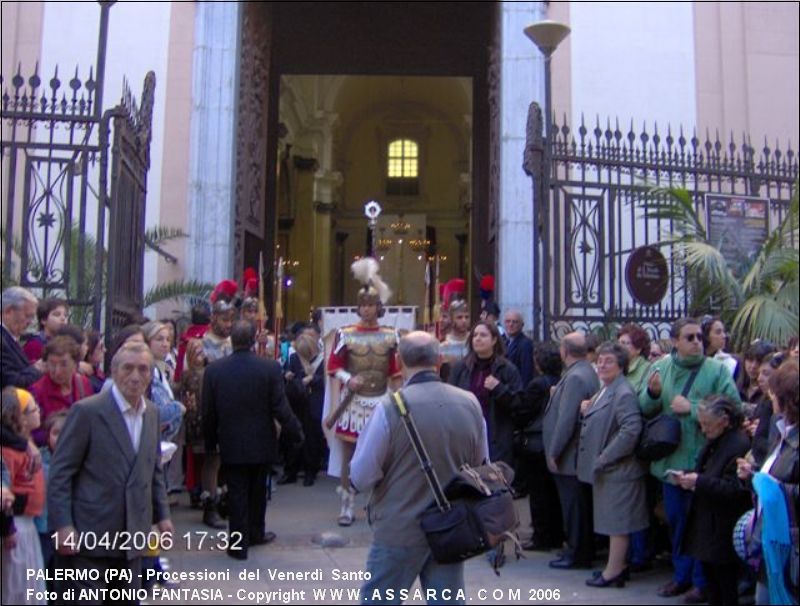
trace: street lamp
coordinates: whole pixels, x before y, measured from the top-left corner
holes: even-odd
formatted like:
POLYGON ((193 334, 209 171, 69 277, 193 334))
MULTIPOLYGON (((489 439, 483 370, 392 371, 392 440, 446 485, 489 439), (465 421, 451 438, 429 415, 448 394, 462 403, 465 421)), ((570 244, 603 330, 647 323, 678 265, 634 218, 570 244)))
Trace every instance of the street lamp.
MULTIPOLYGON (((539 205, 549 203, 552 139, 552 102, 551 79, 551 56, 558 46, 570 33, 570 29, 567 25, 550 20, 545 20, 530 25, 524 29, 525 35, 532 40, 544 57, 545 89, 545 140, 542 173, 538 199, 534 201, 533 214, 534 234, 539 229, 539 205)), ((539 303, 539 290, 534 283, 534 333, 540 338, 544 337, 539 326, 539 310, 543 308, 542 319, 543 328, 547 329, 547 311, 549 304, 549 280, 545 274, 542 281, 542 296, 544 307, 539 303)), ((544 238, 542 270, 549 267, 549 223, 547 222, 548 212, 545 210, 542 232, 544 238)), ((538 258, 539 238, 535 236, 533 244, 533 260, 535 273, 539 269, 538 258)))

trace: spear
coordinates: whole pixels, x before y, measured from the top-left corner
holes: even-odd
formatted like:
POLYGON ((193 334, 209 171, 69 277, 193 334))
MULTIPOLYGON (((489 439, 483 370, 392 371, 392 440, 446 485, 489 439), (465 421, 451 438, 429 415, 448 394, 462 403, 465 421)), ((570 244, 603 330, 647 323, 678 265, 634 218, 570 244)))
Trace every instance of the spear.
MULTIPOLYGON (((258 289, 257 333, 259 336, 266 327, 265 287, 264 282, 263 251, 259 254, 259 265, 258 272, 259 278, 258 289)), ((260 357, 265 357, 267 347, 266 342, 258 341, 257 352, 260 357)))
POLYGON ((430 324, 430 308, 429 304, 431 269, 430 264, 430 260, 427 259, 425 271, 425 293, 423 303, 423 317, 422 322, 425 330, 428 331, 430 324))
POLYGON ((283 318, 282 301, 283 267, 283 257, 281 256, 278 261, 276 273, 275 304, 275 332, 276 342, 274 358, 277 360, 280 356, 279 340, 281 332, 281 322, 283 318))
POLYGON ((437 253, 436 258, 435 274, 434 301, 433 320, 435 324, 435 331, 437 339, 441 339, 441 307, 439 283, 440 279, 440 257, 437 253))

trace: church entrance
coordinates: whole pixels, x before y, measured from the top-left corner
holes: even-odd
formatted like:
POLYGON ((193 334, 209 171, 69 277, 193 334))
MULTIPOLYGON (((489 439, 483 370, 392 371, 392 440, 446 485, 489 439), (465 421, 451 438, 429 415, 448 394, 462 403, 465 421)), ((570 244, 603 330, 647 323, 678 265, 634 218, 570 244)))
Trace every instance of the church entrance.
MULTIPOLYGON (((494 272, 494 203, 492 137, 497 114, 490 93, 492 42, 496 29, 495 3, 361 3, 245 3, 241 43, 239 140, 237 158, 237 267, 257 266, 259 253, 264 252, 267 278, 279 259, 283 259, 283 307, 287 320, 304 320, 315 306, 351 304, 357 288, 349 273, 349 263, 373 250, 381 262, 383 276, 395 292, 391 303, 420 307, 429 302, 425 285, 426 265, 433 275, 438 260, 441 281, 463 276, 471 285, 476 275, 494 272), (373 237, 368 229, 363 206, 373 199, 384 209, 373 237)), ((267 280, 268 299, 274 301, 275 280, 267 280)))

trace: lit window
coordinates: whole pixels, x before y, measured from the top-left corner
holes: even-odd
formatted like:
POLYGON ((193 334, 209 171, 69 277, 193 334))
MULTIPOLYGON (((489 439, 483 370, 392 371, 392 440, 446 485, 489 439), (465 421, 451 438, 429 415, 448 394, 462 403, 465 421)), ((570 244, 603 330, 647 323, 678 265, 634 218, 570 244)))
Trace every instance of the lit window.
POLYGON ((419 147, 415 141, 408 139, 397 139, 389 143, 388 150, 388 159, 386 189, 387 194, 396 195, 415 196, 419 194, 419 147))
POLYGON ((399 139, 389 143, 388 158, 388 178, 418 178, 418 165, 419 155, 417 143, 411 140, 405 139, 399 139))

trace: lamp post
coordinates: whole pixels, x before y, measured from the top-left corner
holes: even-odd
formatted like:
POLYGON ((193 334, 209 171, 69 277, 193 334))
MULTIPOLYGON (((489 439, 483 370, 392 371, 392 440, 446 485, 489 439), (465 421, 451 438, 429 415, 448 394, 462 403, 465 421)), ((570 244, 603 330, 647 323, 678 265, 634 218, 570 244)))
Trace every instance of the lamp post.
MULTIPOLYGON (((551 79, 551 56, 558 46, 570 33, 570 29, 567 25, 549 20, 545 20, 530 25, 524 29, 525 35, 532 40, 544 57, 545 91, 545 140, 541 182, 537 184, 540 194, 534 198, 533 213, 534 234, 539 228, 539 205, 549 203, 552 144, 552 102, 551 79)), ((545 274, 542 283, 542 301, 539 300, 539 289, 534 285, 533 301, 534 307, 534 334, 541 338, 545 337, 541 328, 547 329, 548 322, 547 311, 549 304, 549 277, 545 274), (542 318, 540 327, 539 314, 542 308, 542 318)), ((550 265, 548 240, 549 232, 548 213, 545 209, 541 235, 544 240, 542 270, 550 265)), ((539 237, 533 237, 533 264, 535 272, 539 270, 539 237)))

